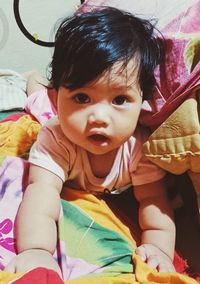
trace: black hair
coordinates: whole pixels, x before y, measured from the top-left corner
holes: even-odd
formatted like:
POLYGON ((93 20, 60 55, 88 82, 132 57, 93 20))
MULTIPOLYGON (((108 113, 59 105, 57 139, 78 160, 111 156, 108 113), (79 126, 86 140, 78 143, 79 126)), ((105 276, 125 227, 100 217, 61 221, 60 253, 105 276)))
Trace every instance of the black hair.
POLYGON ((87 84, 97 78, 105 71, 112 67, 115 62, 123 62, 125 68, 131 59, 138 55, 139 67, 138 78, 141 90, 143 91, 143 98, 146 98, 151 92, 155 82, 154 75, 154 69, 159 62, 161 57, 161 46, 157 37, 154 33, 155 27, 150 21, 138 18, 127 12, 115 8, 105 7, 99 10, 72 16, 71 18, 64 19, 57 30, 55 37, 55 47, 50 67, 51 68, 50 79, 53 88, 58 90, 61 85, 71 90, 77 89, 87 84))

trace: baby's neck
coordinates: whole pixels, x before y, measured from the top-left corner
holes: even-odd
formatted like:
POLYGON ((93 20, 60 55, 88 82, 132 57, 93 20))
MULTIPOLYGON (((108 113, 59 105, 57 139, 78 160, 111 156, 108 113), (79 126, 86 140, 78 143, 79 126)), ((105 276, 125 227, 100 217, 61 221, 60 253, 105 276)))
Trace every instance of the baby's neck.
POLYGON ((95 177, 99 178, 103 178, 107 176, 110 172, 112 168, 113 164, 115 160, 116 154, 118 150, 119 149, 116 149, 111 152, 107 153, 103 155, 95 155, 91 153, 88 152, 88 157, 90 164, 91 169, 95 177))

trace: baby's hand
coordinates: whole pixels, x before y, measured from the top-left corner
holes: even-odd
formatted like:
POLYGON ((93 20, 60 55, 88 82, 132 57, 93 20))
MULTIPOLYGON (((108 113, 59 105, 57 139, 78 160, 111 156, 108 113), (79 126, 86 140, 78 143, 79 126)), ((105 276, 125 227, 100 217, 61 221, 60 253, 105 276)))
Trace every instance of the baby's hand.
POLYGON ((48 269, 51 269, 58 273, 62 279, 61 272, 61 271, 57 263, 51 254, 47 251, 39 249, 31 249, 23 252, 19 254, 11 260, 11 262, 6 266, 5 271, 12 272, 12 273, 19 272, 25 272, 33 269, 39 267, 44 267, 48 269))
POLYGON ((148 263, 147 264, 153 268, 155 268, 160 272, 171 272, 175 271, 175 269, 169 256, 168 256, 158 248, 156 246, 149 244, 144 244, 136 248, 136 254, 140 256, 144 262, 148 263))

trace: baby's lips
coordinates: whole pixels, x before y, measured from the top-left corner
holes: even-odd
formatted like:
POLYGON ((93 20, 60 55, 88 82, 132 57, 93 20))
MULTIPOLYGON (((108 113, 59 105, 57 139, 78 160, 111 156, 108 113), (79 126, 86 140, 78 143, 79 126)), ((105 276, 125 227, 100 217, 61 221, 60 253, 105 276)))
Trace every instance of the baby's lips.
POLYGON ((96 141, 101 141, 99 142, 104 141, 108 139, 106 136, 99 134, 94 134, 90 136, 90 139, 92 139, 96 141))

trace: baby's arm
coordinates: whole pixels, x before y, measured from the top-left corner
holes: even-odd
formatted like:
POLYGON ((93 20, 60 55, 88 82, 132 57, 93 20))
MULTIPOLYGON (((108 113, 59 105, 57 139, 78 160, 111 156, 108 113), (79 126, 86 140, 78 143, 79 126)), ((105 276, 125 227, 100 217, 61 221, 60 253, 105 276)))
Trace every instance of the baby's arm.
POLYGON ((18 255, 16 257, 8 266, 5 270, 14 272, 21 271, 26 271, 40 266, 52 269, 60 273, 58 265, 52 256, 55 250, 57 241, 57 231, 56 222, 58 221, 60 210, 60 194, 62 187, 62 183, 61 179, 52 173, 40 167, 31 165, 30 168, 29 183, 25 191, 23 199, 18 212, 16 227, 16 235, 18 255))
POLYGON ((23 77, 27 79, 27 85, 26 90, 27 96, 29 96, 33 93, 40 90, 45 88, 49 85, 49 81, 44 77, 36 70, 34 70, 22 74, 23 77))
POLYGON ((174 268, 172 262, 174 254, 175 240, 175 225, 173 219, 173 211, 171 207, 169 199, 168 199, 166 187, 163 180, 161 180, 156 182, 139 186, 135 186, 134 191, 136 198, 140 202, 139 213, 139 223, 142 230, 141 246, 136 249, 136 253, 140 255, 144 261, 148 263, 151 267, 155 268, 159 271, 174 271, 174 268))

